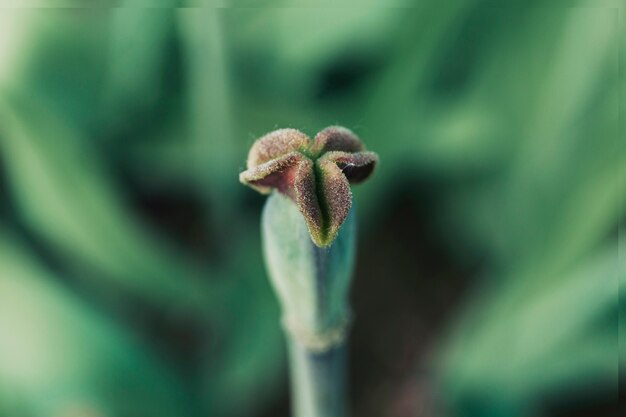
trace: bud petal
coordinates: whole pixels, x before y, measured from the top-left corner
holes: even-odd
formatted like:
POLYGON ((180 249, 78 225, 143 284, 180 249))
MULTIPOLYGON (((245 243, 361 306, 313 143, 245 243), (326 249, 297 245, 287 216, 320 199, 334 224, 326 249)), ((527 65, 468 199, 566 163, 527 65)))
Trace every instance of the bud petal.
POLYGON ((337 235, 341 226, 348 215, 352 202, 352 197, 349 183, 342 171, 334 161, 323 157, 318 160, 321 188, 322 190, 321 203, 324 225, 323 234, 315 242, 318 246, 323 247, 330 245, 337 235))
POLYGON ((367 179, 372 173, 378 161, 378 157, 375 153, 366 151, 362 152, 352 153, 334 151, 326 153, 320 160, 329 160, 334 162, 339 167, 350 183, 359 183, 367 179))
POLYGON ((318 246, 323 246, 319 243, 323 242, 324 232, 324 221, 316 186, 316 181, 313 162, 306 157, 299 166, 294 185, 295 193, 295 198, 292 198, 295 202, 304 217, 312 239, 318 246))
POLYGON ((353 152, 358 152, 363 150, 363 146, 360 140, 353 132, 346 128, 338 126, 331 126, 324 129, 317 134, 314 139, 311 148, 311 152, 316 155, 320 155, 326 152, 334 151, 353 152))
POLYGON ((280 129, 269 133, 257 140, 253 145, 248 155, 247 165, 248 169, 255 167, 271 160, 291 152, 308 148, 310 141, 310 137, 296 129, 280 129))
POLYGON ((256 190, 264 194, 268 194, 274 188, 287 195, 291 195, 299 164, 306 160, 311 162, 301 154, 297 152, 292 152, 277 158, 271 160, 241 173, 239 178, 242 183, 250 186, 256 190))

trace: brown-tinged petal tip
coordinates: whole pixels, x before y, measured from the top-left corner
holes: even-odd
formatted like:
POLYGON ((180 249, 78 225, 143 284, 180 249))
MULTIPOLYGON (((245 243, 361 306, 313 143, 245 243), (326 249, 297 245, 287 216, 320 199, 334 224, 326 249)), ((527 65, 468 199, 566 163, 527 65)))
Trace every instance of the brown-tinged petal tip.
POLYGON ((353 132, 346 128, 338 126, 331 126, 324 129, 317 134, 314 139, 311 148, 311 152, 316 155, 320 155, 326 152, 335 151, 354 152, 358 152, 364 149, 362 142, 360 140, 353 132))
POLYGON ((294 200, 305 220, 313 241, 317 246, 322 246, 324 235, 324 220, 320 204, 314 169, 314 164, 310 159, 305 158, 298 168, 294 184, 295 198, 294 200))
POLYGON ((247 168, 253 168, 274 159, 291 152, 307 148, 310 144, 310 138, 299 130, 287 128, 276 130, 265 135, 257 140, 253 145, 248 155, 247 168))
POLYGON ((356 184, 366 180, 373 172, 379 160, 377 153, 366 151, 353 153, 341 152, 335 152, 326 153, 320 160, 326 160, 334 162, 344 174, 350 183, 356 184))
POLYGON ((291 191, 295 180, 298 166, 303 160, 309 160, 301 154, 297 152, 291 152, 283 156, 269 161, 263 164, 256 166, 241 173, 239 177, 241 183, 247 185, 264 194, 267 194, 274 188, 287 195, 291 195, 291 191))
POLYGON ((318 182, 321 186, 320 199, 320 203, 324 225, 323 233, 318 242, 314 242, 320 246, 328 246, 333 242, 338 233, 350 210, 352 202, 352 196, 349 183, 342 171, 334 161, 322 157, 318 162, 320 178, 318 182))

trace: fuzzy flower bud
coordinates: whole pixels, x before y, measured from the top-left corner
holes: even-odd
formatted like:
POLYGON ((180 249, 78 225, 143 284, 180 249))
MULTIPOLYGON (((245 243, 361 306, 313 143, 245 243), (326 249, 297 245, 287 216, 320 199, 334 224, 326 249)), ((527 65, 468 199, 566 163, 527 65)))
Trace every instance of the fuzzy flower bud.
POLYGON ((333 242, 347 217, 352 203, 350 184, 362 182, 370 176, 379 160, 375 153, 366 151, 362 143, 354 133, 344 127, 330 126, 318 133, 313 140, 303 133, 295 129, 280 129, 267 134, 256 141, 250 150, 247 163, 247 170, 240 174, 240 181, 266 195, 275 189, 295 202, 307 225, 308 230, 313 241, 318 247, 327 247, 333 242))

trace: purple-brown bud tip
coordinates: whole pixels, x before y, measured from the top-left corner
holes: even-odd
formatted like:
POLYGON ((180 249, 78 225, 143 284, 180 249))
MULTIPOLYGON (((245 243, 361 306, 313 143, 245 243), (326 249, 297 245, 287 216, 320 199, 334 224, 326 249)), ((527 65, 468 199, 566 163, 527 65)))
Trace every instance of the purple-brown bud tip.
POLYGON ((294 129, 280 129, 267 134, 256 141, 249 152, 247 163, 247 170, 240 174, 240 181, 265 195, 275 189, 279 192, 286 195, 296 203, 306 222, 313 241, 319 247, 329 246, 337 235, 350 210, 352 197, 349 183, 360 183, 371 175, 378 161, 377 154, 367 151, 358 137, 348 129, 337 126, 330 126, 318 133, 313 140, 303 133, 294 129))

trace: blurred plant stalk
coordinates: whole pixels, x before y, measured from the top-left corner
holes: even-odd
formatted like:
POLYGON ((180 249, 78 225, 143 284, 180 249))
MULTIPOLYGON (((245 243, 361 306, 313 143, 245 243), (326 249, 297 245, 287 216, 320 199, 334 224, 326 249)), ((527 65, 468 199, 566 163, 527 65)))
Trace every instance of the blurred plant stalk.
POLYGON ((265 259, 272 284, 279 298, 283 313, 283 322, 288 340, 294 417, 343 417, 348 416, 346 371, 347 330, 350 322, 348 295, 353 268, 355 241, 354 207, 350 212, 337 237, 329 247, 319 247, 313 243, 304 218, 293 201, 275 191, 267 200, 262 217, 262 233, 265 259))

